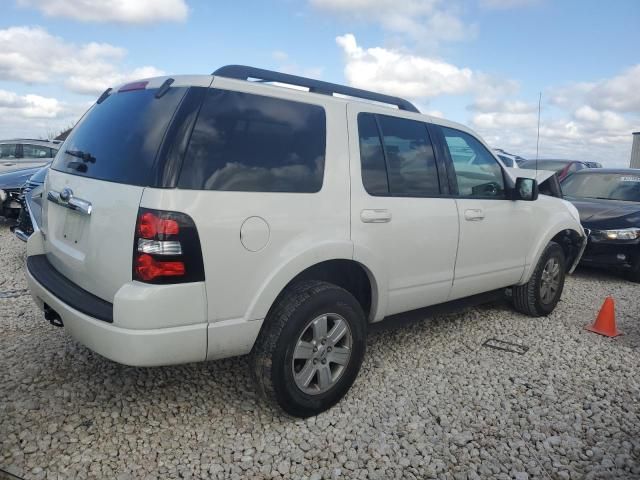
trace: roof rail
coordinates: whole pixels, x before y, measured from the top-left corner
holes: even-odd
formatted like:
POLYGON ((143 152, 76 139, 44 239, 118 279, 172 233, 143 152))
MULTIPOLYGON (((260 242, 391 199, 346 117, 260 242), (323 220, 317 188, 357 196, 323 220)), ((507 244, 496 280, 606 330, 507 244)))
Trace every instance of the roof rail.
POLYGON ((419 113, 419 111, 413 104, 406 100, 401 98, 377 93, 369 91, 337 84, 321 81, 299 76, 288 74, 253 67, 240 65, 228 65, 220 68, 213 72, 212 75, 235 79, 246 80, 252 78, 268 82, 276 82, 309 88, 310 92, 328 95, 339 94, 397 106, 401 110, 419 113))

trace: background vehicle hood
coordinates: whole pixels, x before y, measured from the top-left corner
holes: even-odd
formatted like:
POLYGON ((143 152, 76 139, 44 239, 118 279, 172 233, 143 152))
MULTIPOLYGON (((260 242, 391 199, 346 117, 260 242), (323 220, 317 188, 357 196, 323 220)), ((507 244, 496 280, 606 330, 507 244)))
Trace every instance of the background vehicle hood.
POLYGON ((640 203, 636 202, 628 202, 612 200, 588 199, 577 199, 565 197, 565 198, 575 205, 579 212, 581 221, 584 227, 595 229, 617 229, 635 227, 640 227, 640 203))
POLYGON ((0 189, 14 189, 22 187, 30 177, 41 169, 43 167, 40 166, 36 167, 12 171, 6 173, 0 174, 0 189))

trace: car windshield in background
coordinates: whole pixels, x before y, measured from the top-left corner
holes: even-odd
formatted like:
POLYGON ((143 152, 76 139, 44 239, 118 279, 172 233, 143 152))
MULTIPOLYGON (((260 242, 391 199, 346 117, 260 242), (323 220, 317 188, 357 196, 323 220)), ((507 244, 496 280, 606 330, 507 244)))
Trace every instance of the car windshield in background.
POLYGON ((640 202, 640 173, 585 173, 568 177, 562 184, 562 189, 565 195, 570 197, 585 198, 592 198, 616 200, 640 202))
POLYGON ((146 89, 116 93, 109 96, 102 103, 94 105, 72 132, 52 164, 53 169, 72 174, 103 180, 134 185, 147 186, 151 180, 153 168, 158 150, 171 119, 187 88, 172 88, 159 98, 155 98, 156 89, 146 89))

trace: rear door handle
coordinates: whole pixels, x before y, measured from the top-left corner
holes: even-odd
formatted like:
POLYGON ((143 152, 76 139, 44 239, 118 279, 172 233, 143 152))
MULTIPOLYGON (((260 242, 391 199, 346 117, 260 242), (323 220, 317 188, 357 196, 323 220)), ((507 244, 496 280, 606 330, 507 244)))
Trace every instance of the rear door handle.
POLYGON ((482 209, 467 209, 464 214, 465 218, 465 220, 470 221, 480 221, 484 219, 485 217, 484 213, 482 209))
POLYGON ((385 209, 366 209, 361 211, 361 215, 360 215, 362 223, 387 223, 391 221, 392 217, 391 212, 385 209))
POLYGON ((14 166, 17 164, 13 162, 6 162, 2 165, 5 166, 14 166))

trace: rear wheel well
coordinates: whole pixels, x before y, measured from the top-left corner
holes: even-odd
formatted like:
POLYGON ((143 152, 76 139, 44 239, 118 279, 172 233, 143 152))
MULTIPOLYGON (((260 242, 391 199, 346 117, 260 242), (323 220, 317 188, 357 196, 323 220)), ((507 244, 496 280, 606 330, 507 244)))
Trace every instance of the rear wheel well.
POLYGON ((368 273, 365 268, 359 263, 352 260, 340 259, 323 261, 304 270, 291 280, 278 296, 273 305, 277 304, 285 292, 294 284, 305 281, 311 280, 324 281, 339 286, 352 294, 361 306, 365 314, 365 318, 370 319, 372 304, 373 292, 372 283, 368 273))
POLYGON ((565 255, 566 267, 567 272, 571 267, 576 257, 579 253, 581 244, 581 235, 574 230, 568 229, 559 232, 550 240, 557 243, 562 247, 565 255))

